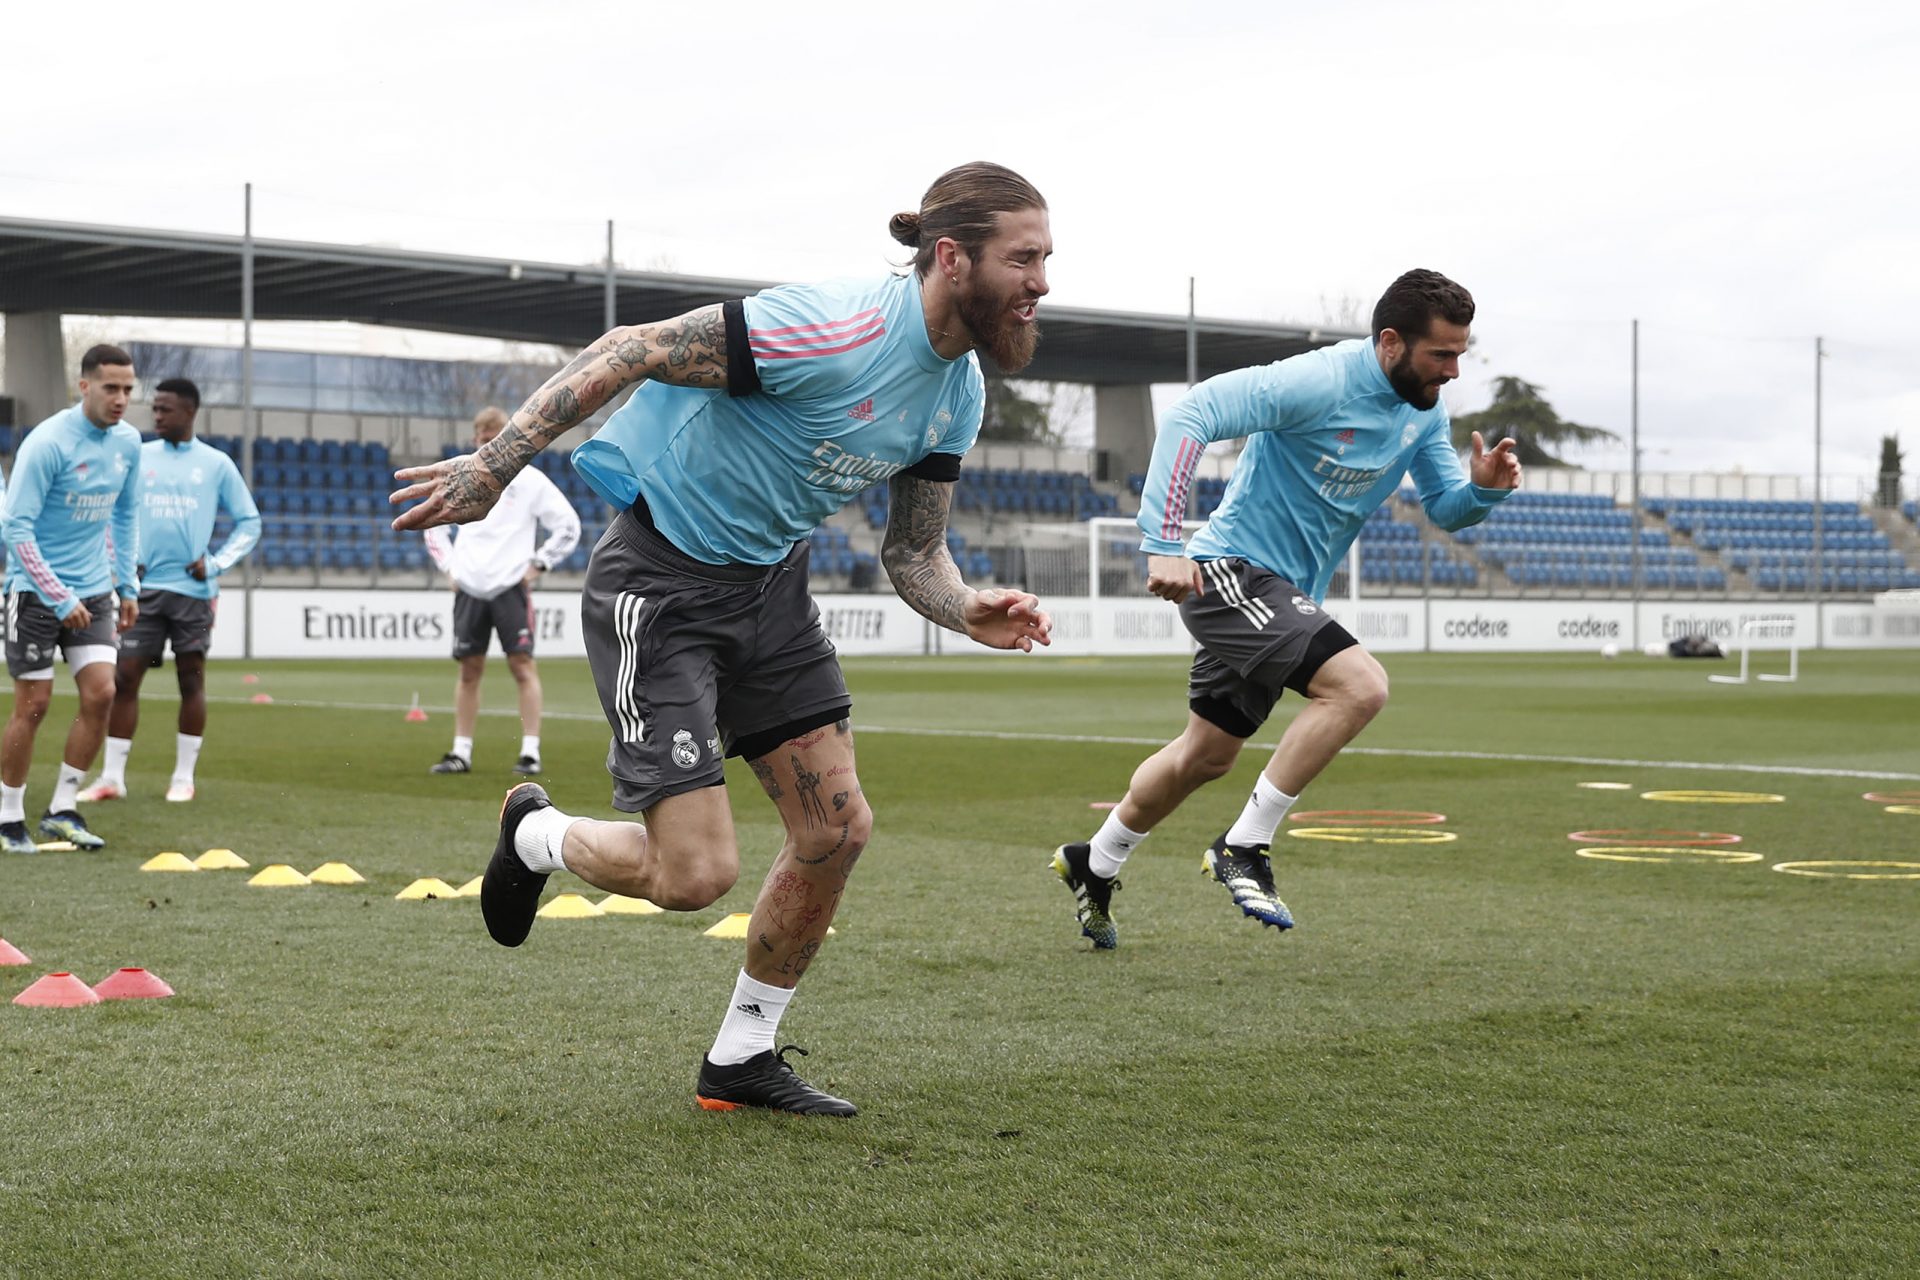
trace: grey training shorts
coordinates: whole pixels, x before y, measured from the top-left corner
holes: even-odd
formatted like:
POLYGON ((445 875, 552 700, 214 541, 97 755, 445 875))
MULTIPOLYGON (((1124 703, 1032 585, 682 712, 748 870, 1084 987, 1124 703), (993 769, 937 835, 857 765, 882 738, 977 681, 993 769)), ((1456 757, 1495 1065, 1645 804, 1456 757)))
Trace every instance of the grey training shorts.
POLYGON ((1189 597, 1179 606, 1183 623, 1199 645, 1189 678, 1189 704, 1194 713, 1234 736, 1247 739, 1265 722, 1285 688, 1305 695, 1311 680, 1328 658, 1358 642, 1303 591, 1275 573, 1236 556, 1200 561, 1205 593, 1189 597))
POLYGON ((492 635, 498 635, 503 653, 532 655, 534 648, 533 614, 530 593, 523 582, 506 589, 493 597, 484 599, 456 589, 453 613, 452 656, 456 659, 486 654, 492 635))
POLYGON ((119 637, 119 654, 144 659, 156 666, 161 662, 165 648, 170 644, 176 659, 182 654, 208 653, 216 610, 216 601, 164 590, 142 590, 138 600, 139 612, 133 627, 119 637))
POLYGON ((51 678, 55 654, 64 651, 71 666, 80 650, 105 650, 105 658, 111 662, 115 651, 119 604, 116 595, 107 592, 82 601, 92 617, 88 626, 78 629, 66 628, 34 591, 19 589, 6 597, 6 651, 8 671, 12 678, 51 678))
POLYGON ((613 806, 625 812, 641 812, 668 796, 722 784, 724 755, 764 755, 783 741, 846 717, 851 704, 836 652, 820 626, 819 612, 808 591, 808 543, 800 542, 780 565, 709 565, 683 554, 632 510, 617 516, 592 552, 582 599, 583 634, 592 673, 612 735, 607 764, 614 781, 613 806))

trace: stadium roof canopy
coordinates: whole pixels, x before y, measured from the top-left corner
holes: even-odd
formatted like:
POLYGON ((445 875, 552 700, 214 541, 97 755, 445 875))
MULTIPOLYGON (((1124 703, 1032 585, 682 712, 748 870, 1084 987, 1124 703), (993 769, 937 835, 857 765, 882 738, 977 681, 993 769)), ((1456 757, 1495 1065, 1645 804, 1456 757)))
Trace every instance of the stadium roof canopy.
MULTIPOLYGON (((256 239, 254 245, 256 319, 345 321, 581 347, 603 331, 605 276, 603 268, 368 247, 256 239)), ((234 236, 0 218, 0 311, 236 319, 241 311, 242 238, 234 236)), ((1039 354, 1024 376, 1037 379, 1120 385, 1185 381, 1187 317, 1045 306, 1039 354)), ((1347 332, 1200 317, 1196 324, 1199 376, 1271 361, 1354 335, 1347 332)), ((617 317, 628 322, 659 319, 761 289, 772 283, 621 270, 616 273, 617 317)))

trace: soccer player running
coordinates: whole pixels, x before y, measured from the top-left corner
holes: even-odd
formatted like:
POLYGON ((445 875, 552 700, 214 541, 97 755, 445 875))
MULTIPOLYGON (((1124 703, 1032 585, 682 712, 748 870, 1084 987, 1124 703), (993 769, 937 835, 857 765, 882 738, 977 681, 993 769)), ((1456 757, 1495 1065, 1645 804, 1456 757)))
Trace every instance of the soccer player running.
POLYGON ((236 565, 259 540, 262 519, 233 459, 193 435, 201 393, 193 381, 176 377, 156 384, 151 408, 157 438, 140 446, 141 493, 138 526, 140 596, 138 620, 119 639, 117 674, 102 770, 96 782, 77 794, 81 803, 120 799, 126 796, 125 771, 139 719, 139 693, 147 669, 161 665, 170 643, 180 696, 175 765, 164 799, 178 803, 194 799, 195 772, 206 725, 205 665, 217 608, 218 578, 236 565), (218 551, 209 552, 213 529, 221 508, 233 519, 233 527, 218 551))
POLYGON ((1122 865, 1150 831, 1199 787, 1227 773, 1286 688, 1308 699, 1286 730, 1240 815, 1204 854, 1205 867, 1246 915, 1284 930, 1295 922, 1276 892, 1268 850, 1277 827, 1304 787, 1385 707, 1389 680, 1379 663, 1321 607, 1330 579, 1366 520, 1411 470, 1428 517, 1450 531, 1477 523, 1521 481, 1510 438, 1489 451, 1475 432, 1470 470, 1462 470, 1440 394, 1467 348, 1475 303, 1464 288, 1436 272, 1414 269, 1393 282, 1374 308, 1371 339, 1354 339, 1260 367, 1226 373, 1200 383, 1172 409, 1157 438, 1138 518, 1148 559, 1148 591, 1179 605, 1183 622, 1198 645, 1189 680, 1186 731, 1137 767, 1125 796, 1088 843, 1062 845, 1052 867, 1074 895, 1077 921, 1098 950, 1118 945, 1111 901, 1122 865), (1186 500, 1201 455, 1213 441, 1251 436, 1232 473, 1221 504, 1183 550, 1180 539, 1186 500))
MULTIPOLYGON (((497 634, 518 691, 523 736, 513 772, 526 776, 541 773, 540 731, 543 693, 534 660, 535 644, 531 590, 537 579, 571 554, 580 539, 580 520, 557 486, 536 467, 526 467, 513 477, 490 514, 454 539, 443 525, 428 529, 424 536, 435 565, 449 576, 455 589, 452 655, 460 666, 455 693, 455 727, 452 748, 429 770, 436 774, 465 773, 471 769, 480 693, 491 635, 497 634), (548 539, 536 549, 535 541, 540 524, 549 529, 548 539)), ((474 448, 481 449, 507 425, 507 415, 490 405, 475 416, 474 448)))
POLYGON ((807 1114, 854 1115, 854 1105, 808 1085, 774 1047, 778 1021, 819 949, 874 821, 857 776, 847 685, 807 590, 809 532, 873 483, 888 481, 892 506, 881 555, 897 594, 923 616, 992 648, 1027 650, 1050 641, 1051 620, 1028 593, 967 587, 945 546, 952 485, 981 425, 984 390, 976 349, 1013 373, 1032 359, 1051 243, 1046 204, 1032 184, 999 165, 972 162, 940 176, 915 211, 894 216, 889 233, 914 251, 911 273, 874 280, 780 287, 659 323, 616 328, 583 353, 521 407, 503 433, 476 455, 400 472, 395 502, 424 500, 393 523, 403 529, 479 518, 532 454, 634 382, 644 383, 572 461, 621 512, 591 555, 582 608, 588 655, 609 724, 615 809, 644 815, 646 823, 592 820, 559 812, 536 783, 509 791, 481 897, 491 936, 512 947, 527 936, 547 874, 565 868, 595 886, 678 910, 704 909, 736 884, 740 862, 721 763, 727 754, 745 758, 780 814, 786 834, 752 911, 744 965, 695 1085, 700 1106, 720 1111, 746 1105, 807 1114))
POLYGON ((88 829, 75 807, 80 781, 100 747, 114 693, 115 631, 130 629, 138 616, 136 560, 140 441, 136 429, 122 422, 136 378, 131 357, 121 348, 101 343, 85 352, 80 367, 80 402, 38 424, 19 445, 8 490, 3 532, 7 548, 6 656, 15 698, 0 744, 0 852, 33 853, 38 845, 26 826, 25 791, 37 731, 49 705, 55 653, 63 651, 78 689, 79 707, 68 734, 52 800, 38 825, 40 835, 90 850, 104 847, 106 840, 88 829))

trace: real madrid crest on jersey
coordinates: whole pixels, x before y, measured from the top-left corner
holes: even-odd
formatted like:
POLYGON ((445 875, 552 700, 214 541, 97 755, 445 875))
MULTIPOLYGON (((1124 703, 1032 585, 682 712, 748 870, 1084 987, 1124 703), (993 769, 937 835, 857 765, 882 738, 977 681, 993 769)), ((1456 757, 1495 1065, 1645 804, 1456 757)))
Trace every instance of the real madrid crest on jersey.
POLYGON ((1410 421, 1403 429, 1401 446, 1403 449, 1413 444, 1419 433, 1420 429, 1419 424, 1410 421))
POLYGON ((926 436, 926 443, 929 448, 936 446, 938 442, 940 433, 938 425, 929 425, 926 436))
POLYGON ((699 762, 700 752, 689 731, 682 729, 675 732, 672 741, 671 754, 676 764, 683 769, 691 769, 699 762))

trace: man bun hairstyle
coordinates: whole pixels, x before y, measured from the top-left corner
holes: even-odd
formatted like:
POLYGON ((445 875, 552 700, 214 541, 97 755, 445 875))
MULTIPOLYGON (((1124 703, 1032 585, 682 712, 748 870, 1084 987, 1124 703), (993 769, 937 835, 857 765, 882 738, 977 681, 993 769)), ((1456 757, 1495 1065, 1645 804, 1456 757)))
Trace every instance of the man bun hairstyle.
POLYGON ((983 161, 961 165, 944 173, 927 189, 917 212, 901 212, 890 218, 889 233, 898 242, 916 251, 912 263, 916 275, 924 277, 933 266, 935 244, 948 237, 974 255, 996 232, 999 215, 1031 208, 1047 209, 1046 200, 1030 182, 1006 167, 983 161))
POLYGON ((1434 316, 1461 326, 1471 325, 1475 312, 1474 299, 1465 288, 1438 272, 1425 269, 1413 269, 1397 278, 1379 299, 1372 316, 1372 337, 1377 342, 1385 329, 1392 329, 1409 343, 1428 336, 1434 316))
POLYGON ((158 383, 154 388, 154 393, 170 393, 187 402, 197 411, 201 403, 201 392, 192 380, 185 378, 168 378, 158 383))
POLYGON ((131 367, 134 359, 123 349, 116 345, 101 343, 91 347, 83 354, 79 370, 83 376, 95 372, 98 368, 108 365, 122 365, 131 367))

